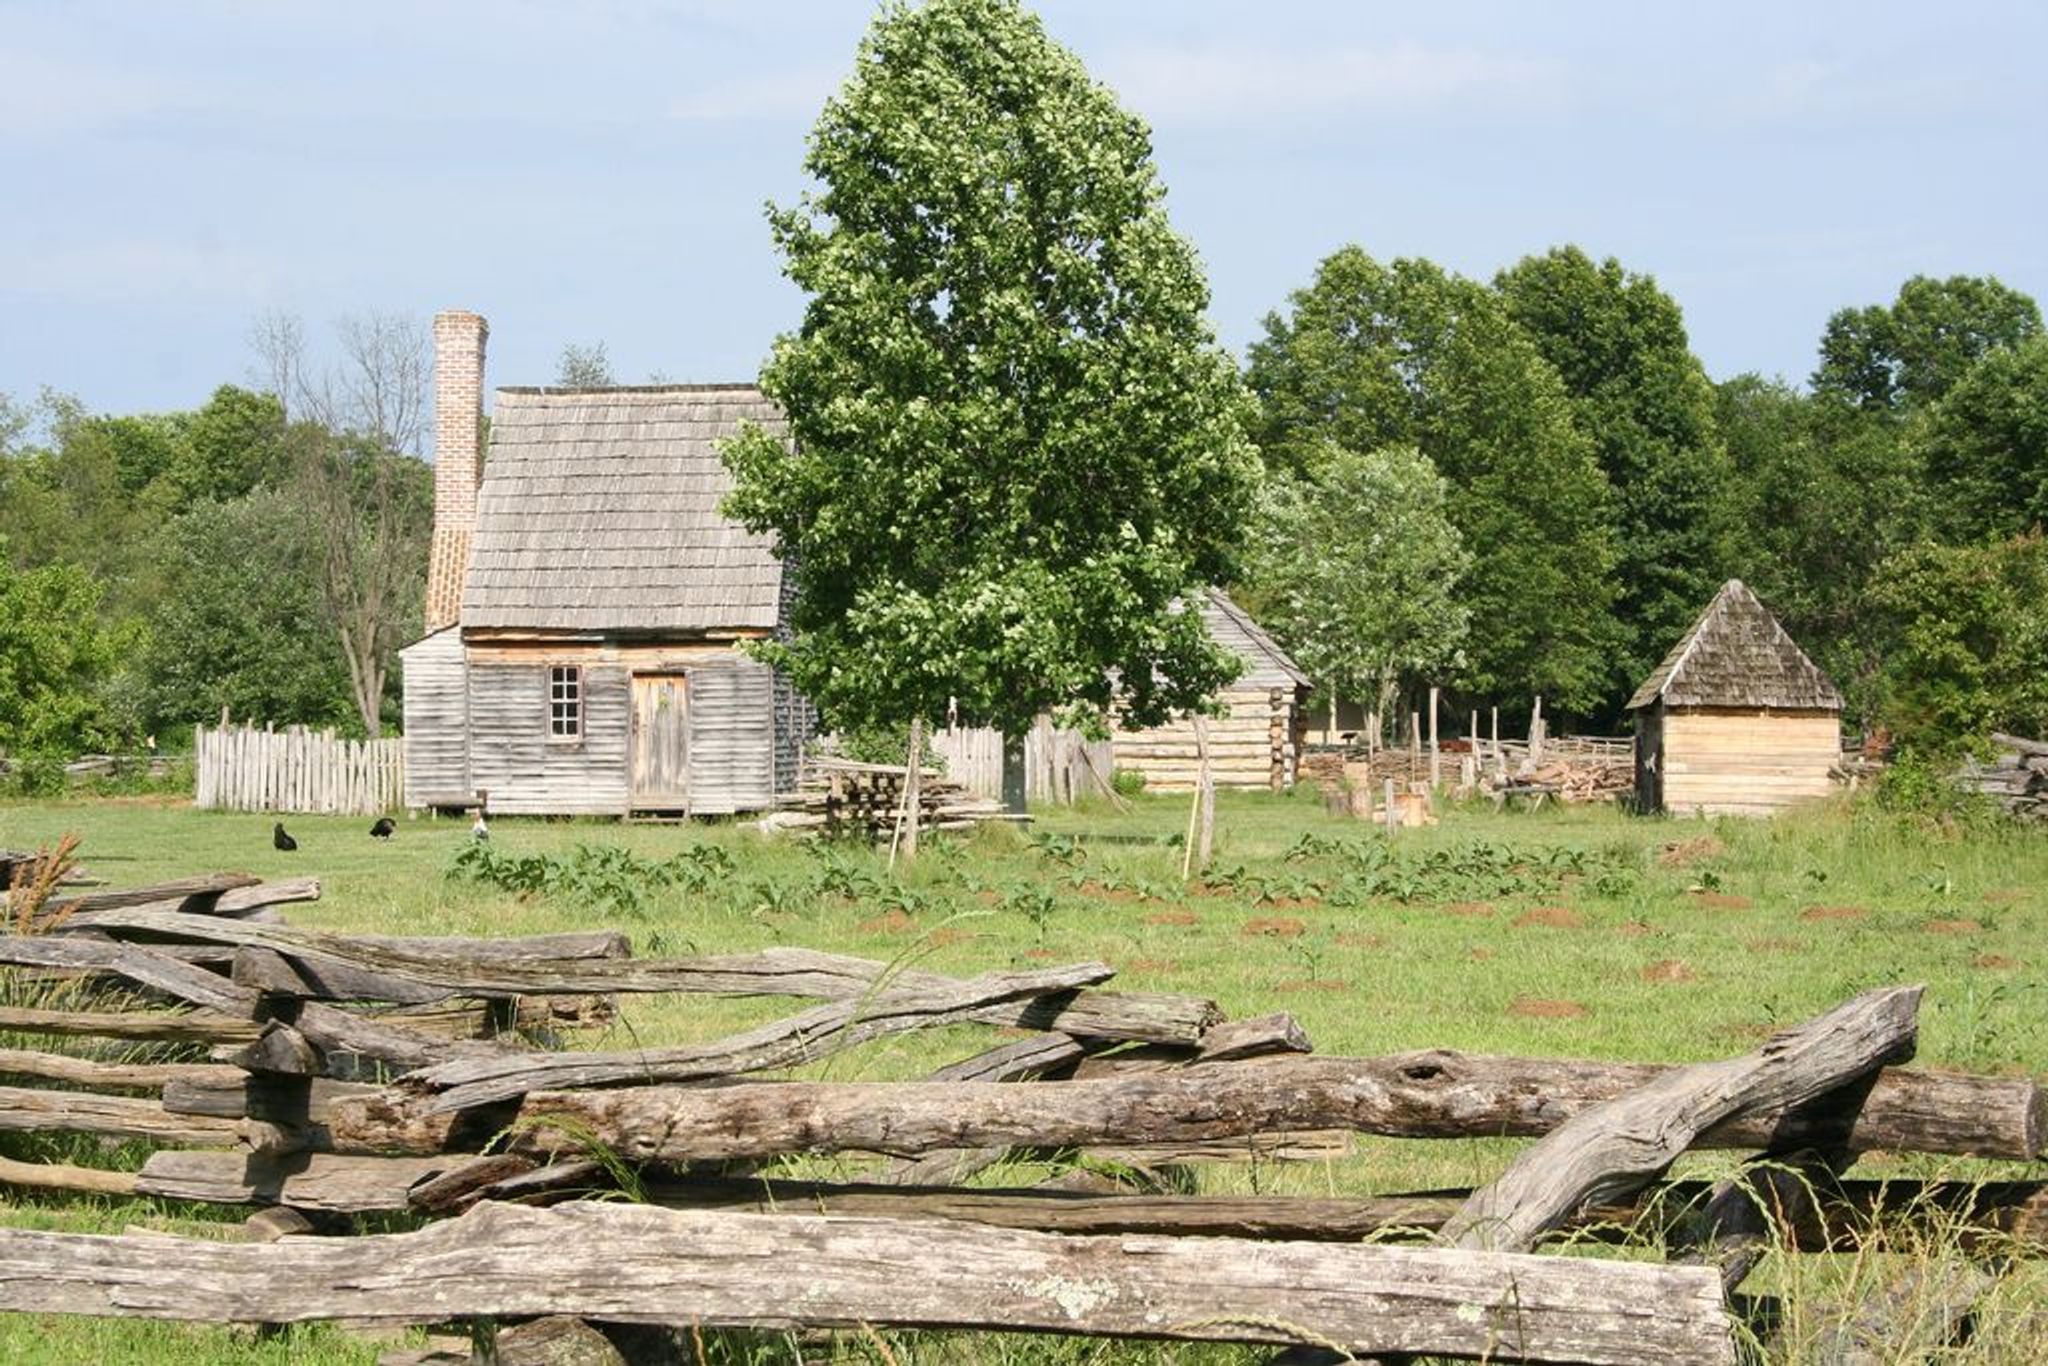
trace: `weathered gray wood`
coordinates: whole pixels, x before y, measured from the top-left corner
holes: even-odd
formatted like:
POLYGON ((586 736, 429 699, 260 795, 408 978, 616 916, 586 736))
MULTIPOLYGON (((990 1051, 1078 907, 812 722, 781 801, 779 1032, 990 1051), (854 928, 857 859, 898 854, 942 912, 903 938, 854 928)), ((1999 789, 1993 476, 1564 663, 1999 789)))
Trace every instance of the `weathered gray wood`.
POLYGON ((261 1028, 251 1020, 207 1010, 179 1012, 83 1012, 0 1006, 0 1029, 16 1032, 125 1040, 195 1043, 246 1043, 256 1038, 261 1028))
POLYGON ((277 1085, 280 1079, 255 1076, 232 1066, 195 1069, 195 1075, 176 1078, 166 1083, 161 1096, 166 1109, 173 1113, 235 1118, 250 1117, 325 1124, 330 1102, 340 1096, 376 1094, 378 1085, 314 1077, 305 1088, 277 1085))
POLYGON ((628 1360, 605 1335, 581 1319, 570 1315, 552 1315, 496 1330, 491 1353, 495 1366, 629 1366, 628 1360))
POLYGON ((1523 1250, 1585 1203, 1631 1193, 1658 1176, 1704 1132, 1735 1115, 1788 1111, 1911 1053, 1923 987, 1911 986, 1868 992, 1810 1021, 1776 1035, 1755 1052, 1733 1059, 1684 1067, 1570 1119, 1518 1155, 1501 1177, 1475 1192, 1443 1232, 1446 1242, 1469 1249, 1523 1250))
MULTIPOLYGON (((196 942, 246 944, 273 949, 318 971, 318 963, 331 962, 460 993, 492 995, 678 992, 729 995, 795 995, 840 1000, 865 996, 884 980, 898 988, 936 986, 949 980, 934 974, 896 971, 883 962, 790 948, 776 948, 752 954, 665 960, 481 960, 461 941, 447 951, 397 947, 281 926, 170 916, 158 911, 114 911, 97 923, 100 930, 165 934, 196 942)), ((1058 1031, 1084 1036, 1194 1045, 1222 1015, 1211 1001, 1170 994, 1090 992, 989 1006, 974 1017, 983 1023, 1058 1031)))
POLYGON ((237 1136, 236 1124, 207 1117, 173 1115, 156 1099, 128 1096, 106 1096, 83 1092, 0 1087, 0 1132, 74 1132, 163 1143, 196 1145, 233 1143, 237 1136))
POLYGON ((216 1082, 239 1081, 239 1071, 229 1066, 182 1063, 111 1063, 76 1056, 0 1048, 0 1076, 28 1077, 99 1089, 161 1091, 166 1085, 182 1081, 205 1080, 216 1082))
POLYGON ((100 890, 69 897, 51 898, 38 912, 37 921, 64 919, 121 908, 167 904, 174 908, 201 911, 223 893, 257 886, 261 880, 247 873, 217 873, 184 878, 140 887, 100 890))
POLYGON ((235 1067, 251 1072, 298 1078, 308 1078, 322 1075, 324 1061, 319 1051, 298 1030, 275 1020, 266 1023, 260 1037, 253 1043, 238 1051, 230 1060, 235 1067))
MULTIPOLYGON (((1064 1074, 1088 1053, 1087 1046, 1065 1034, 1049 1033, 1014 1041, 938 1069, 929 1078, 934 1081, 1017 1082, 1064 1074)), ((1001 1160, 1009 1150, 1000 1146, 968 1149, 945 1149, 893 1162, 886 1177, 890 1182, 910 1185, 940 1185, 959 1182, 1001 1160)))
POLYGON ((428 1113, 449 1112, 511 1099, 533 1090, 603 1086, 627 1082, 650 1083, 691 1081, 797 1065, 888 1034, 967 1021, 992 1005, 1069 991, 1109 979, 1114 970, 1099 963, 1027 972, 989 974, 966 981, 940 978, 934 984, 882 988, 872 995, 831 1003, 711 1043, 613 1053, 560 1053, 456 1061, 409 1074, 404 1085, 437 1093, 428 1104, 428 1113))
POLYGON ((229 973, 230 981, 261 994, 303 998, 311 993, 309 987, 285 958, 272 950, 251 946, 240 946, 234 950, 229 973))
MULTIPOLYGON (((864 1150, 906 1157, 939 1149, 1002 1145, 1103 1148, 1142 1144, 1243 1146, 1250 1136, 1295 1136, 1338 1128, 1397 1137, 1533 1136, 1675 1070, 1656 1066, 1428 1053, 1369 1059, 1310 1056, 1218 1063, 1162 1074, 1038 1084, 754 1082, 711 1088, 646 1087, 616 1092, 547 1092, 528 1096, 519 1114, 577 1120, 633 1160, 745 1159, 808 1151, 864 1150)), ((1883 1149, 2032 1160, 2041 1150, 2041 1095, 2033 1082, 1887 1069, 1851 1115, 1818 1104, 1736 1115, 1697 1136, 1696 1146, 1750 1149, 1840 1141, 1851 1150, 1883 1149)), ((446 1121, 415 1094, 392 1091, 336 1102, 330 1121, 337 1143, 353 1150, 432 1151, 446 1137, 446 1121)))
POLYGON ((1670 1260, 1685 1264, 1714 1265, 1722 1277, 1724 1293, 1732 1297, 1765 1255, 1791 1209, 1819 1203, 1814 1193, 1819 1183, 1829 1182, 1849 1158, 1847 1154, 1806 1152, 1778 1157, 1766 1155, 1746 1165, 1742 1172, 1714 1184, 1694 1218, 1684 1221, 1666 1249, 1670 1260))
POLYGON ((1643 1366, 1734 1362, 1733 1338, 1712 1271, 1628 1262, 1387 1247, 1249 1243, 1234 1239, 1074 1238, 970 1225, 807 1215, 771 1217, 591 1203, 536 1210, 493 1204, 417 1233, 341 1239, 287 1239, 269 1246, 0 1230, 0 1309, 210 1321, 417 1320, 449 1316, 521 1317, 563 1313, 630 1321, 688 1320, 709 1326, 854 1325, 1013 1329, 1078 1335, 1276 1343, 1316 1338, 1353 1352, 1424 1352, 1457 1357, 1643 1366))
MULTIPOLYGON (((70 935, 0 936, 0 963, 31 967, 80 968, 114 974, 205 1009, 234 1018, 253 1021, 260 1015, 261 994, 199 967, 153 951, 144 946, 70 935)), ((447 1042, 317 1002, 306 1002, 294 1022, 301 1033, 326 1052, 352 1054, 410 1069, 470 1052, 497 1051, 503 1046, 488 1042, 447 1042)))
POLYGON ((498 1153, 465 1158, 450 1157, 448 1169, 410 1183, 403 1196, 410 1208, 422 1213, 443 1214, 466 1208, 480 1197, 479 1193, 506 1179, 534 1170, 537 1165, 532 1159, 515 1154, 498 1153))
POLYGON ((407 1210, 409 1188, 446 1171, 458 1158, 371 1158, 299 1153, 283 1156, 262 1156, 245 1153, 166 1150, 152 1153, 134 1179, 135 1193, 218 1204, 280 1205, 345 1213, 407 1210))

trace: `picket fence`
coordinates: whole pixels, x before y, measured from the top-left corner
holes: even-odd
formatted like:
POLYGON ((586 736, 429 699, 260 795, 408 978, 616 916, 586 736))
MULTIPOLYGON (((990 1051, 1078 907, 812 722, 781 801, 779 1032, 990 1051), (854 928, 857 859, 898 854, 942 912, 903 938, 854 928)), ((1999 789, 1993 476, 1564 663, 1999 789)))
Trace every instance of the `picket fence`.
MULTIPOLYGON (((1027 801, 1069 804, 1083 798, 1103 794, 1112 776, 1112 746, 1108 740, 1091 741, 1079 732, 1055 727, 1049 717, 1041 716, 1025 738, 1024 757, 1027 801)), ((1002 792, 1003 748, 1001 733, 995 729, 955 727, 935 731, 931 738, 933 750, 944 759, 946 777, 978 796, 1000 799, 1002 792)))
POLYGON ((403 804, 403 741, 398 738, 355 740, 339 739, 333 731, 313 731, 296 726, 283 729, 225 725, 196 728, 194 744, 197 807, 229 810, 372 815, 396 809, 403 804))

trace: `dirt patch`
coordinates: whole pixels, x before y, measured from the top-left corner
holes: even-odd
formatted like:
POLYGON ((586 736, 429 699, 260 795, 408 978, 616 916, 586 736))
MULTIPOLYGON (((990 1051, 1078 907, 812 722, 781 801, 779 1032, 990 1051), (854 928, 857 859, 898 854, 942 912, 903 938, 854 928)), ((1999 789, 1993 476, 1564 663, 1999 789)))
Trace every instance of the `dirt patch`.
POLYGON ((1153 913, 1144 917, 1144 923, 1151 925, 1172 926, 1192 926, 1199 923, 1199 918, 1194 912, 1186 910, 1171 910, 1153 913))
POLYGON ((1591 1012, 1587 1007, 1577 1002, 1566 1000, 1525 997, 1518 997, 1508 1008, 1507 1014, 1520 1018, 1553 1019, 1572 1019, 1588 1017, 1591 1012))
POLYGON ((1982 954, 1972 959, 1972 966, 1980 970, 1993 971, 2011 970, 2020 967, 2019 961, 2001 955, 1991 954, 1982 954))
POLYGON ((1531 909, 1515 919, 1512 923, 1514 927, 1580 928, 1584 923, 1574 911, 1566 907, 1551 906, 1531 909))
POLYGON ((1322 978, 1313 979, 1293 979, 1276 984, 1275 990, 1281 993, 1317 993, 1342 994, 1351 992, 1350 983, 1341 980, 1322 978))
POLYGON ((911 916, 899 908, 860 923, 857 928, 863 934, 906 934, 915 930, 916 924, 911 916))
POLYGON ((1489 960, 1494 957, 1494 950, 1481 946, 1475 946, 1469 950, 1469 955, 1472 960, 1481 962, 1489 960))
POLYGON ((1321 903, 1318 899, 1310 897, 1275 897, 1259 903, 1266 908, 1276 910, 1305 910, 1317 908, 1321 903))
POLYGON ((1496 909, 1490 902, 1453 902, 1442 905, 1440 909, 1446 914, 1461 917, 1491 917, 1496 909))
POLYGON ((1248 937, 1264 936, 1280 938, 1298 938, 1306 932, 1306 924, 1298 918, 1287 917, 1261 916, 1246 922, 1241 930, 1241 934, 1248 937))
POLYGON ((1681 868, 1700 861, 1717 857, 1727 851, 1723 841, 1712 835, 1706 835, 1692 839, 1667 843, 1661 847, 1656 857, 1657 865, 1668 868, 1681 868))
POLYGON ((1868 913, 1864 908, 1852 906, 1831 906, 1815 905, 1805 908, 1800 914, 1799 919, 1806 922, 1849 921, 1862 920, 1868 913))
POLYGON ((1114 903, 1123 904, 1142 902, 1148 899, 1140 893, 1125 888, 1110 888, 1093 881, 1083 882, 1078 891, 1089 897, 1114 903))
POLYGON ((1335 941, 1339 946, 1355 948, 1379 948, 1385 943, 1380 935, 1358 932, 1345 932, 1337 935, 1335 941))
POLYGON ((1987 904, 1995 906, 2010 906, 2024 904, 2029 898, 2029 892, 2023 888, 2004 888, 1987 891, 1981 899, 1987 904))
POLYGON ((1640 974, 1643 981, 1652 983, 1677 984, 1695 981, 1697 976, 1684 962, 1673 959, 1665 959, 1645 966, 1640 974))
POLYGON ((1124 970, 1132 973, 1155 972, 1171 972, 1178 966, 1174 960, 1147 958, 1129 960, 1123 966, 1124 970))
POLYGON ((1766 937, 1747 940, 1744 947, 1752 953, 1769 954, 1794 953, 1804 952, 1808 947, 1805 941, 1797 939, 1781 937, 1766 937))
POLYGON ((1977 920, 1965 918, 1928 919, 1921 927, 1927 933, 1958 936, 1979 933, 1983 927, 1977 920))
POLYGON ((1629 921, 1617 927, 1614 931, 1617 935, 1627 938, 1638 938, 1652 933, 1652 926, 1640 921, 1629 921))
POLYGON ((1754 903, 1750 898, 1738 895, 1711 891, 1695 891, 1690 894, 1696 904, 1707 908, 1725 910, 1747 910, 1752 908, 1754 903))
POLYGON ((1022 957, 1038 961, 1052 961, 1060 959, 1065 956, 1057 951, 1047 948, 1036 948, 1023 951, 1022 957))

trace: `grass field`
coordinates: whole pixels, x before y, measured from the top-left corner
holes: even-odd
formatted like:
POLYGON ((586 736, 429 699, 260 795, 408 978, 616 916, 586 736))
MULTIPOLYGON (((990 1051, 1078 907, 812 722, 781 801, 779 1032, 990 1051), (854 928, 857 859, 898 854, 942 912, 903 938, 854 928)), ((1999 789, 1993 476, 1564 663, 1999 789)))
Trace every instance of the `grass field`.
MULTIPOLYGON (((405 820, 388 845, 369 839, 364 820, 293 818, 298 853, 274 852, 267 818, 206 812, 150 799, 0 806, 0 845, 28 846, 76 830, 90 870, 120 884, 221 869, 321 876, 325 898, 286 910, 294 924, 400 934, 523 934, 610 924, 630 932, 640 954, 750 949, 777 942, 894 959, 961 974, 1052 960, 1100 959, 1119 968, 1118 986, 1207 994, 1234 1016, 1291 1010, 1324 1053, 1377 1053, 1425 1046, 1651 1061, 1725 1056, 1874 984, 1925 982, 1919 1062, 1988 1072, 2048 1072, 2041 924, 2048 915, 2048 838, 1994 827, 1945 832, 1847 803, 1770 823, 1642 820, 1602 808, 1500 813, 1472 807, 1393 840, 1325 812, 1313 798, 1224 795, 1217 860, 1205 886, 1188 890, 1179 878, 1184 801, 1143 798, 1129 814, 1098 807, 1041 812, 1035 838, 1002 831, 942 846, 900 876, 867 851, 790 845, 737 827, 498 822, 491 850, 516 882, 522 856, 556 858, 552 889, 528 894, 449 873, 469 837, 463 823, 405 820), (706 845, 681 881, 652 886, 623 855, 573 855, 578 845, 621 848, 648 862, 706 845)), ((368 1362, 375 1352, 327 1330, 260 1342, 232 1331, 0 1319, 0 1355, 9 1360, 368 1362)), ((1369 1141, 1342 1164, 1215 1168, 1203 1178, 1217 1190, 1363 1193, 1476 1183, 1498 1171, 1514 1144, 1369 1141)), ((1258 1358, 1222 1350, 911 1337, 893 1344, 898 1360, 1224 1362, 1258 1358)), ((585 1036, 585 1046, 706 1038, 788 1010, 788 1002, 628 998, 610 1037, 585 1036)), ((988 1032, 967 1028, 876 1043, 816 1069, 839 1079, 909 1077, 984 1046, 988 1032)), ((12 1202, 0 1218, 62 1228, 200 1227, 219 1216, 146 1204, 62 1207, 12 1202)), ((2023 1276, 2003 1290, 1968 1361, 2024 1360, 2040 1282, 2023 1276)), ((1871 1156, 1857 1172, 2011 1176, 2011 1167, 1871 1156)), ((793 1361, 794 1348, 724 1344, 729 1360, 793 1361)), ((1810 1276, 1873 1276, 1873 1266, 1811 1258, 1810 1276)), ((865 1340, 847 1341, 845 1358, 883 1360, 865 1340)))

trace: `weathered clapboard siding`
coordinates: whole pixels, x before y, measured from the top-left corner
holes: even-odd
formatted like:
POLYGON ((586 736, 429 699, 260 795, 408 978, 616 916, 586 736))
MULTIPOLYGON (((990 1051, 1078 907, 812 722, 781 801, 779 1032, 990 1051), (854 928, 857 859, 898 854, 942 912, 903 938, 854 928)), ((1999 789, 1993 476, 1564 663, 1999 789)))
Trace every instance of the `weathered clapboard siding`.
POLYGON ((474 785, 469 780, 468 690, 464 647, 459 631, 451 626, 423 638, 399 651, 403 683, 404 804, 411 809, 464 805, 474 800, 474 785))
POLYGON ((690 807, 692 814, 726 814, 771 806, 775 788, 775 705, 773 672, 766 666, 734 652, 722 660, 708 660, 689 671, 689 759, 690 807))
POLYGON ((629 799, 628 740, 630 721, 629 673, 621 668, 584 667, 582 735, 574 741, 554 740, 548 734, 548 665, 544 658, 531 663, 507 664, 472 661, 468 669, 469 689, 470 772, 473 788, 487 792, 490 812, 508 814, 623 814, 629 799))
POLYGON ((1662 717, 1662 798, 1665 809, 1684 814, 1767 814, 1802 801, 1827 796, 1832 790, 1831 769, 1840 759, 1840 722, 1836 714, 1735 710, 1666 710, 1662 717))

